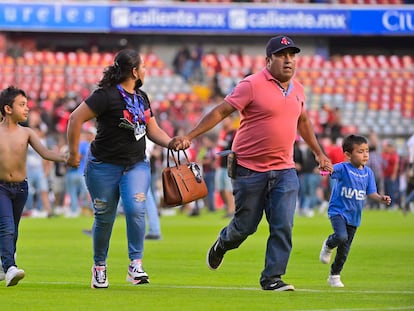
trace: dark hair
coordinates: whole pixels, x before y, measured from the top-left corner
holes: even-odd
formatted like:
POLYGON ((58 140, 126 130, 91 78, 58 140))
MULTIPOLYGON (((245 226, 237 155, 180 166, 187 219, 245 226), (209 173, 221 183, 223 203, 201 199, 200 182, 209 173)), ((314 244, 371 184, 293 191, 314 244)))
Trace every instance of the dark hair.
POLYGON ((5 116, 5 106, 7 105, 11 107, 12 107, 15 100, 18 95, 22 95, 23 97, 27 98, 26 94, 23 90, 13 86, 9 86, 9 87, 1 91, 0 96, 0 111, 3 116, 5 116))
POLYGON ((138 68, 141 62, 141 59, 138 52, 132 49, 124 49, 117 53, 114 59, 114 64, 105 68, 102 79, 99 81, 98 86, 101 87, 107 87, 115 85, 120 83, 128 79, 132 74, 132 70, 134 67, 138 68))
POLYGON ((351 134, 344 139, 342 146, 343 152, 347 152, 352 153, 353 149, 354 149, 354 145, 368 144, 368 140, 364 137, 363 136, 355 135, 351 134))

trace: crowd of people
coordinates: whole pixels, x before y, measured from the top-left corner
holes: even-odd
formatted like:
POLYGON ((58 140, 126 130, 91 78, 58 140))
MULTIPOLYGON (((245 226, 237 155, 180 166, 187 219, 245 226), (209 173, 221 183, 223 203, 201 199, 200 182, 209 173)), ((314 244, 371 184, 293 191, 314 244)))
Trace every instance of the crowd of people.
MULTIPOLYGON (((38 160, 29 147, 29 158, 28 165, 31 165, 31 188, 25 214, 34 217, 45 217, 58 214, 63 214, 67 217, 77 217, 80 213, 91 214, 90 199, 85 195, 86 191, 84 185, 74 185, 74 181, 80 178, 78 174, 59 163, 53 164, 38 160), (74 204, 76 192, 80 194, 77 206, 74 204), (43 167, 43 173, 39 169, 43 167)), ((67 148, 64 137, 70 113, 74 110, 79 102, 86 96, 84 92, 78 94, 71 92, 64 97, 58 98, 53 102, 48 98, 38 100, 28 97, 28 104, 31 109, 29 117, 29 126, 35 129, 47 146, 58 149, 67 148)), ((370 143, 372 150, 372 164, 376 169, 376 177, 379 186, 385 189, 395 193, 392 208, 399 206, 405 207, 406 171, 406 154, 398 154, 399 165, 395 164, 396 145, 391 139, 382 143, 378 142, 370 143), (387 160, 391 163, 384 173, 381 167, 384 162, 383 156, 388 154, 395 155, 387 160)), ((194 103, 188 99, 176 101, 167 109, 160 107, 161 113, 156 117, 168 134, 172 136, 194 126, 198 117, 220 101, 226 92, 220 89, 217 79, 217 75, 213 75, 210 92, 211 96, 209 100, 201 103, 199 97, 194 103)), ((312 173, 312 159, 307 162, 307 153, 303 152, 297 154, 297 166, 302 186, 298 206, 298 214, 312 216, 317 206, 322 210, 326 207, 327 199, 326 178, 321 177, 316 174, 312 173)), ((324 103, 318 112, 317 119, 313 119, 316 134, 323 139, 324 145, 329 151, 337 149, 341 155, 340 146, 343 135, 342 131, 340 107, 332 106, 328 103, 324 103)), ((213 175, 221 175, 225 163, 217 164, 226 157, 217 157, 214 164, 210 169, 204 164, 210 187, 215 194, 210 196, 208 202, 198 202, 195 206, 187 207, 191 210, 190 214, 195 216, 200 214, 200 208, 206 205, 208 210, 212 210, 230 207, 229 215, 233 214, 231 204, 222 188, 229 188, 225 183, 211 182, 213 175)), ((177 52, 172 65, 176 73, 188 79, 200 81, 204 80, 200 60, 204 52, 201 45, 197 45, 194 49, 184 46, 177 52)), ((195 160, 206 162, 210 160, 202 158, 202 141, 197 141, 192 154, 195 160)), ((93 139, 96 129, 94 124, 87 124, 83 136, 87 139, 93 139)), ((162 202, 159 191, 159 183, 153 181, 153 190, 157 206, 161 208, 162 202)), ((162 167, 164 161, 154 157, 153 171, 155 177, 159 176, 159 171, 162 167)), ((220 144, 219 128, 211 136, 212 144, 220 144)), ((298 149, 307 147, 299 140, 295 145, 298 149)), ((368 201, 368 206, 377 206, 377 203, 368 201)), ((215 152, 210 152, 203 155, 207 158, 215 152)), ((221 152, 220 148, 216 148, 216 152, 221 152)), ((339 159, 331 159, 335 162, 339 159)))

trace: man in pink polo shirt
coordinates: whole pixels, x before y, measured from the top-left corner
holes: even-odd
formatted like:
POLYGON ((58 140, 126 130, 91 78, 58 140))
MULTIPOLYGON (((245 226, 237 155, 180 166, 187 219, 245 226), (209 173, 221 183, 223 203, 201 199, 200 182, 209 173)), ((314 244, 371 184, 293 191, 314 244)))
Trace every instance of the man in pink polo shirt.
POLYGON ((296 65, 296 54, 301 52, 290 37, 280 35, 269 39, 266 48, 266 67, 260 71, 244 78, 223 101, 201 119, 197 125, 186 136, 174 138, 170 145, 178 149, 189 147, 191 140, 209 130, 237 109, 241 115, 240 126, 236 134, 232 148, 237 158, 236 174, 232 179, 236 209, 234 216, 228 225, 222 229, 218 238, 210 248, 207 255, 207 266, 214 271, 221 265, 225 252, 239 247, 245 239, 256 231, 264 212, 269 225, 270 234, 267 243, 265 266, 261 274, 260 282, 262 289, 280 291, 294 290, 294 285, 286 284, 281 278, 285 273, 292 246, 292 228, 299 185, 293 158, 293 145, 296 137, 299 133, 314 153, 321 169, 332 172, 332 164, 320 147, 306 111, 303 86, 293 79, 296 65))

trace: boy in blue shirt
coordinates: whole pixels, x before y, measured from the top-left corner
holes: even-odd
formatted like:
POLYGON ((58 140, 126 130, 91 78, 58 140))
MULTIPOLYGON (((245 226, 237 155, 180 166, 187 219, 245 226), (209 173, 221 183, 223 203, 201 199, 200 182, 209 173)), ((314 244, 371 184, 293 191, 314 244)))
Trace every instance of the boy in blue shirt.
POLYGON ((362 209, 367 196, 372 199, 390 206, 391 200, 390 196, 378 194, 375 181, 374 173, 366 164, 369 158, 369 148, 367 138, 355 135, 350 135, 344 139, 342 147, 346 160, 346 162, 335 164, 331 177, 335 182, 333 187, 328 209, 328 215, 334 231, 323 243, 320 255, 320 261, 325 264, 329 264, 334 247, 337 248, 335 259, 331 266, 328 282, 332 287, 345 287, 341 281, 340 275, 348 255, 356 230, 360 226, 362 209))

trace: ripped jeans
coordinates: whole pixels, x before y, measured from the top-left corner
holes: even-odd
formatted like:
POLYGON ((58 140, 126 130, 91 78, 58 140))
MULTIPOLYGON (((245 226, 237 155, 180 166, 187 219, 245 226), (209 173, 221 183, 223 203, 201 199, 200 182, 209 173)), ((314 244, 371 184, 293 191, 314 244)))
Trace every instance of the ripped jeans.
POLYGON ((94 211, 94 222, 92 230, 93 240, 94 261, 96 265, 102 265, 106 263, 112 230, 117 213, 117 209, 120 198, 122 199, 126 222, 126 226, 128 245, 129 260, 142 259, 143 255, 145 231, 146 227, 145 219, 146 205, 146 197, 150 183, 150 169, 149 162, 145 160, 130 166, 117 165, 103 162, 98 160, 89 152, 87 163, 85 169, 85 178, 87 187, 92 199, 94 211))

